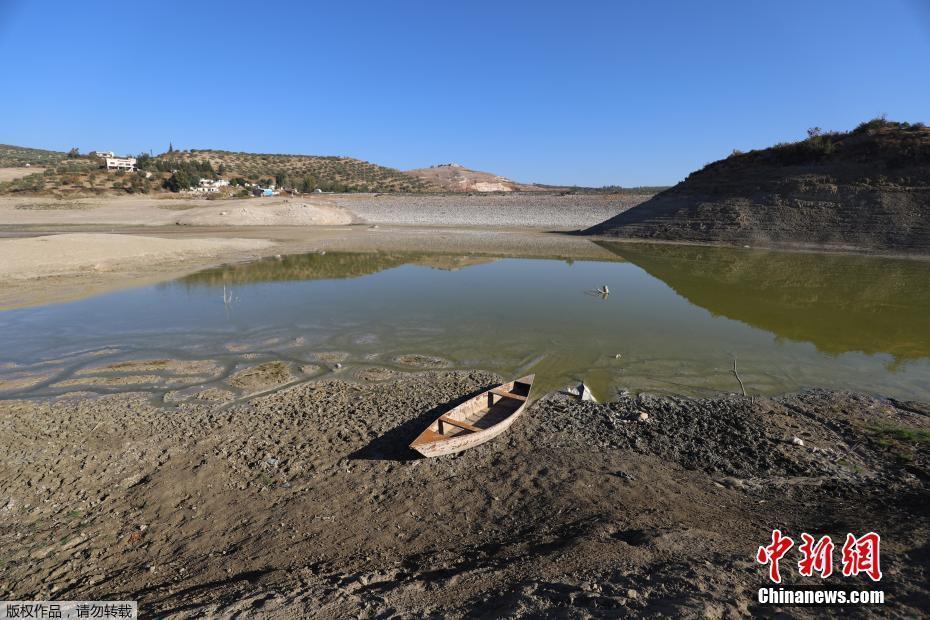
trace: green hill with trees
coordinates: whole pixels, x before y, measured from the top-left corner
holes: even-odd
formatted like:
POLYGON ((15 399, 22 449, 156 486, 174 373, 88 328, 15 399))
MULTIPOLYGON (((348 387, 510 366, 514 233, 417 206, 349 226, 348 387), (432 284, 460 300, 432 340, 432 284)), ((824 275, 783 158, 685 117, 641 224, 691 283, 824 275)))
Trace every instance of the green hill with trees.
POLYGON ((56 151, 29 148, 3 144, 0 144, 0 167, 17 167, 29 164, 33 166, 46 166, 55 165, 68 158, 68 153, 56 151))
MULTIPOLYGON (((395 169, 348 157, 275 154, 259 154, 213 150, 198 150, 178 151, 171 150, 150 160, 156 169, 170 168, 177 169, 185 164, 205 165, 209 164, 214 174, 226 178, 262 185, 273 183, 276 187, 292 189, 302 192, 311 192, 317 190, 339 192, 413 192, 434 191, 438 188, 395 169)), ((148 161, 140 161, 140 169, 149 166, 148 161)))
POLYGON ((105 171, 101 160, 92 155, 81 155, 77 148, 64 152, 0 145, 0 167, 20 167, 28 164, 43 168, 30 175, 0 184, 0 193, 37 193, 66 196, 119 192, 126 193, 178 192, 196 186, 200 179, 226 178, 231 181, 231 193, 244 195, 248 184, 310 193, 318 190, 326 192, 389 192, 411 193, 437 191, 442 189, 397 170, 349 157, 246 153, 214 150, 176 150, 171 147, 165 153, 153 156, 145 153, 136 155, 138 172, 105 171))

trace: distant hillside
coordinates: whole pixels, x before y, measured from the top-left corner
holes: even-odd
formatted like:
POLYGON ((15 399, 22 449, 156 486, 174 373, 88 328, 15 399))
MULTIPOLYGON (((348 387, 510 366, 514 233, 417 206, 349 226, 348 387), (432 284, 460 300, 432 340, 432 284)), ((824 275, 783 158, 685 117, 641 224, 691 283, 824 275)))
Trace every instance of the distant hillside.
MULTIPOLYGON (((112 193, 154 193, 174 191, 196 183, 198 178, 225 178, 267 186, 272 183, 277 187, 300 191, 409 193, 443 191, 439 187, 412 177, 394 169, 347 157, 239 153, 213 150, 173 151, 152 157, 146 154, 137 155, 139 172, 111 172, 101 169, 101 161, 94 157, 84 156, 69 157, 66 153, 2 145, 0 149, 0 167, 20 167, 28 163, 41 166, 36 172, 0 184, 0 193, 23 193, 65 196, 112 193), (184 172, 184 183, 179 184, 172 178, 178 169, 184 172)), ((227 194, 249 193, 240 188, 230 187, 227 194)))
POLYGON ((442 191, 451 192, 501 192, 524 191, 540 191, 542 188, 532 184, 522 184, 492 173, 477 171, 469 169, 457 164, 442 164, 426 168, 408 170, 406 174, 426 184, 439 187, 442 191))
POLYGON ((822 134, 812 129, 809 139, 730 156, 690 175, 685 181, 639 205, 585 231, 589 234, 620 237, 763 245, 812 245, 845 248, 930 252, 930 128, 920 124, 896 123, 878 119, 864 123, 851 132, 822 134))
POLYGON ((28 164, 35 166, 47 166, 54 165, 68 158, 67 153, 63 152, 29 148, 2 144, 0 144, 0 167, 13 167, 24 166, 28 164))
POLYGON ((240 177, 255 182, 263 179, 278 180, 277 185, 299 189, 303 186, 309 190, 319 188, 329 191, 396 192, 416 192, 436 190, 434 186, 405 174, 398 170, 347 157, 269 154, 257 154, 212 150, 189 150, 163 154, 155 158, 182 161, 208 161, 221 176, 228 178, 240 177))

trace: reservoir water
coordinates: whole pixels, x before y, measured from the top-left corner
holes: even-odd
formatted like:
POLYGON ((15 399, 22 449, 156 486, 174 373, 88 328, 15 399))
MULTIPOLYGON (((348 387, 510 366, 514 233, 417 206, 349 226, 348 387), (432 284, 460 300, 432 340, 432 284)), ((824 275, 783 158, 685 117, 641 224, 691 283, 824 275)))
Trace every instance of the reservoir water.
POLYGON ((900 398, 930 401, 930 262, 869 257, 683 246, 602 243, 602 260, 555 260, 419 253, 337 253, 294 255, 213 269, 160 285, 122 291, 67 303, 0 312, 0 397, 56 395, 68 390, 58 385, 88 363, 135 358, 218 359, 230 369, 256 360, 279 359, 294 364, 339 358, 348 379, 353 369, 380 366, 415 372, 396 360, 410 354, 439 358, 449 368, 494 370, 507 377, 536 371, 538 387, 545 391, 584 380, 600 398, 610 398, 618 389, 695 395, 739 391, 733 361, 749 394, 771 394, 814 387, 862 390, 900 398), (47 378, 32 383, 15 379, 39 371, 47 378), (594 292, 606 284, 609 296, 594 292))

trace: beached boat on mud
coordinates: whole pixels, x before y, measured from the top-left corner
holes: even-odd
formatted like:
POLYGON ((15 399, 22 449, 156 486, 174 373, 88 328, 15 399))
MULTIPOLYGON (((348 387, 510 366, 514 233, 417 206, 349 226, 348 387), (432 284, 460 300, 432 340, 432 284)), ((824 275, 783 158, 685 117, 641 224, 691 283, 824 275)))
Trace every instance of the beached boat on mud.
POLYGON ((439 417, 426 428, 410 445, 412 449, 427 457, 449 454, 461 451, 484 443, 506 431, 516 420, 525 408, 535 375, 529 375, 488 390, 472 398, 439 417))

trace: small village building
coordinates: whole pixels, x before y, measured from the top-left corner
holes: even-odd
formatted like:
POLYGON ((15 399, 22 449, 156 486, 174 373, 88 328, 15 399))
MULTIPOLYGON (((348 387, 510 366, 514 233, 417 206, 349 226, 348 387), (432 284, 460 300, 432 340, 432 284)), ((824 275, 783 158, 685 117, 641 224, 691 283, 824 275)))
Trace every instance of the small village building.
POLYGON ((229 181, 225 179, 200 179, 197 187, 193 188, 193 192, 208 193, 218 193, 222 187, 226 187, 230 185, 229 181))
POLYGON ((106 157, 105 162, 106 168, 108 171, 113 170, 134 171, 136 168, 136 158, 126 158, 106 157))
POLYGON ((115 156, 114 152, 110 151, 95 151, 90 154, 102 159, 110 158, 114 158, 115 156))

